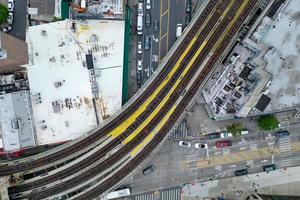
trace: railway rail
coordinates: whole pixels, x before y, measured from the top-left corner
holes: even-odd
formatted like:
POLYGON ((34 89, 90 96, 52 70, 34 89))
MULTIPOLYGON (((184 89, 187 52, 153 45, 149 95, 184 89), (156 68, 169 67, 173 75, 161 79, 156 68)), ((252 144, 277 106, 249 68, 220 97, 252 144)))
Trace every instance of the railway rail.
MULTIPOLYGON (((180 45, 178 49, 170 59, 155 79, 143 93, 138 97, 136 101, 131 104, 127 109, 115 118, 109 123, 96 132, 81 140, 71 146, 67 147, 62 150, 50 155, 44 156, 35 160, 22 162, 22 160, 9 164, 1 163, 0 168, 0 174, 1 176, 19 172, 26 171, 52 163, 55 161, 62 160, 62 163, 67 161, 63 159, 70 155, 74 154, 80 149, 87 148, 87 151, 91 149, 88 147, 96 141, 105 136, 119 124, 130 116, 131 116, 134 111, 142 105, 145 100, 153 93, 158 86, 166 77, 168 73, 176 62, 178 57, 181 55, 189 43, 189 39, 197 32, 193 29, 197 30, 201 25, 211 10, 218 1, 219 0, 211 0, 208 4, 190 32, 180 45)), ((155 100, 152 103, 151 108, 159 102, 155 100)), ((136 126, 136 124, 132 124, 131 129, 136 126)), ((148 110, 143 113, 149 112, 148 110)))
MULTIPOLYGON (((182 83, 172 95, 170 98, 170 102, 164 105, 164 108, 160 114, 150 125, 155 127, 162 118, 166 112, 175 102, 182 93, 184 89, 196 70, 200 63, 202 63, 204 59, 210 51, 210 50, 214 45, 223 31, 222 30, 226 28, 229 23, 231 18, 234 17, 235 11, 240 5, 244 1, 240 0, 235 2, 235 4, 232 8, 231 12, 225 17, 226 19, 218 28, 215 32, 212 38, 207 42, 207 46, 208 46, 196 60, 194 66, 183 79, 182 83)), ((103 166, 101 164, 110 166, 112 164, 121 158, 117 156, 111 158, 111 161, 106 161, 105 163, 101 163, 100 162, 100 166, 95 167, 93 172, 91 169, 87 174, 82 174, 82 176, 76 179, 71 179, 70 182, 66 182, 62 185, 56 185, 56 190, 46 189, 46 191, 41 191, 39 193, 32 196, 29 198, 45 198, 41 193, 47 196, 48 195, 58 191, 57 189, 68 186, 70 188, 79 183, 86 177, 86 179, 91 178, 87 175, 93 176, 101 171, 99 169, 103 170, 103 166)), ((140 142, 139 137, 141 138, 149 132, 149 129, 144 129, 144 134, 141 134, 133 140, 132 144, 124 146, 120 151, 120 152, 124 151, 125 154, 127 153, 135 146, 140 142)), ((197 80, 198 85, 194 86, 197 88, 201 84, 203 80, 209 72, 212 65, 206 66, 199 77, 201 77, 202 77, 200 84, 199 82, 199 78, 197 80)), ((178 115, 170 118, 171 120, 177 119, 178 115)), ((247 6, 248 10, 251 10, 249 6, 251 3, 248 3, 247 6)), ((241 16, 248 16, 244 12, 241 16)), ((206 31, 209 32, 211 29, 208 27, 206 31)), ((204 40, 202 34, 200 34, 200 39, 202 35, 202 40, 204 40)), ((184 104, 188 102, 188 100, 184 100, 184 104)), ((120 156, 124 155, 118 152, 118 155, 120 156)), ((257 1, 252 1, 253 5, 257 1)), ((186 93, 184 98, 188 97, 186 93)), ((177 110, 182 107, 178 106, 177 110)), ((137 158, 135 157, 131 163, 137 158)), ((193 90, 192 87, 189 92, 193 90)), ((136 156, 138 157, 141 155, 139 154, 136 156)), ((181 103, 178 105, 182 105, 182 101, 181 103)), ((151 144, 151 142, 145 149, 151 144)), ((193 50, 191 53, 194 54, 193 50)), ((145 157, 146 154, 142 155, 145 157)), ((230 37, 226 37, 229 38, 230 42, 230 37)), ((145 150, 141 151, 144 152, 145 150)))

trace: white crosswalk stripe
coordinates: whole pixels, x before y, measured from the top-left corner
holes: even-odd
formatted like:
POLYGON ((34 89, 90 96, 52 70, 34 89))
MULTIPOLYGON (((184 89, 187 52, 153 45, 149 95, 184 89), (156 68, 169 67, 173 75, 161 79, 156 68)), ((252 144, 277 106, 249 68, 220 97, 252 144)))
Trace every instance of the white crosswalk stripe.
POLYGON ((292 155, 292 154, 291 137, 283 137, 278 139, 280 155, 281 158, 279 164, 280 162, 281 167, 283 167, 288 166, 293 164, 293 160, 291 158, 287 158, 292 155))

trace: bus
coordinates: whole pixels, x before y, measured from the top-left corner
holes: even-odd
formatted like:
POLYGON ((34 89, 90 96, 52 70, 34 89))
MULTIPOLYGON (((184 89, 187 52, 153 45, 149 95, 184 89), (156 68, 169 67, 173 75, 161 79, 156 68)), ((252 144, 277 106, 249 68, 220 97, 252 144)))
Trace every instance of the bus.
POLYGON ((130 188, 123 188, 125 189, 116 190, 107 194, 104 198, 101 198, 101 200, 109 200, 117 198, 124 197, 130 195, 131 191, 130 193, 130 188))
POLYGON ((143 32, 143 16, 140 16, 140 14, 137 18, 137 33, 138 35, 142 35, 143 34, 142 30, 143 32))

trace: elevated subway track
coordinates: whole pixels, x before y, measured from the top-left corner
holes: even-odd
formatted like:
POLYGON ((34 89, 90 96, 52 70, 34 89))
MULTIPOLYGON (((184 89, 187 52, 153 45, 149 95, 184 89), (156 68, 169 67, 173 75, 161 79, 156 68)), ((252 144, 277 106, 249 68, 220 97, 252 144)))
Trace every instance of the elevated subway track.
MULTIPOLYGON (((62 179, 84 168, 89 166, 104 156, 113 148, 120 144, 122 140, 119 138, 117 138, 103 148, 98 150, 98 151, 80 162, 76 163, 68 168, 52 175, 46 176, 36 181, 31 182, 23 184, 13 187, 9 189, 9 193, 12 194, 21 192, 38 187, 40 187, 49 183, 57 180, 62 179)), ((167 92, 174 83, 178 80, 181 75, 181 72, 185 69, 191 58, 195 53, 199 47, 204 41, 206 36, 208 35, 210 31, 217 22, 222 13, 221 10, 224 11, 226 7, 230 2, 230 0, 226 0, 219 4, 216 10, 219 11, 214 13, 209 21, 208 21, 206 29, 204 29, 198 33, 199 36, 188 54, 181 64, 182 69, 177 71, 174 75, 170 81, 170 84, 166 87, 169 87, 167 91, 163 90, 157 98, 161 100, 164 96, 161 94, 167 92)), ((161 112, 141 131, 126 147, 122 148, 127 150, 123 153, 119 153, 108 158, 103 164, 99 166, 103 171, 109 167, 109 164, 104 164, 111 161, 116 160, 121 158, 130 151, 146 137, 153 128, 161 119, 164 115, 164 112, 161 112)), ((178 89, 181 93, 183 91, 187 83, 188 82, 184 80, 189 80, 193 76, 198 66, 193 66, 184 79, 183 84, 182 83, 178 89)), ((122 133, 122 137, 128 137, 131 132, 127 131, 124 135, 122 133)), ((156 106, 152 106, 152 104, 149 105, 149 110, 154 110, 156 106)), ((164 108, 164 110, 168 110, 168 108, 164 108)), ((173 96, 170 98, 174 98, 173 96)), ((141 120, 144 121, 145 119, 141 120)), ((74 180, 71 181, 74 182, 74 180)))
MULTIPOLYGON (((99 130, 85 138, 72 145, 65 148, 55 153, 45 156, 39 155, 37 159, 22 162, 22 160, 15 162, 7 164, 2 164, 0 167, 0 175, 6 175, 19 172, 29 171, 35 168, 50 164, 61 160, 61 163, 66 162, 65 158, 70 155, 79 156, 76 152, 80 149, 86 149, 86 151, 90 150, 96 145, 98 145, 96 141, 99 141, 99 139, 104 137, 119 124, 123 121, 130 117, 135 110, 140 107, 143 103, 156 89, 166 77, 168 73, 176 62, 178 57, 182 54, 184 49, 188 46, 189 40, 195 32, 193 30, 187 34, 187 36, 179 46, 178 50, 177 50, 157 76, 153 82, 149 84, 149 86, 145 90, 128 108, 109 123, 99 130)), ((217 0, 210 1, 210 2, 194 25, 192 29, 198 29, 203 22, 214 6, 216 4, 217 0)), ((136 126, 134 123, 129 130, 136 126)), ((149 113, 149 109, 143 113, 149 113)), ((152 107, 154 104, 152 102, 152 107)))
MULTIPOLYGON (((194 68, 192 69, 197 69, 197 66, 199 66, 207 56, 210 51, 210 50, 214 45, 223 31, 227 26, 229 24, 230 20, 234 15, 235 14, 234 9, 237 9, 242 1, 235 1, 236 5, 232 8, 231 12, 225 18, 224 23, 221 23, 217 30, 215 32, 213 36, 207 43, 208 47, 206 47, 202 54, 198 57, 194 65, 193 63, 194 68)), ((209 65, 205 65, 205 67, 199 77, 202 77, 202 78, 199 83, 199 78, 197 80, 194 85, 193 86, 189 91, 185 93, 184 98, 177 107, 175 111, 172 115, 169 120, 169 121, 176 120, 180 114, 180 111, 178 115, 178 109, 181 110, 178 108, 185 108, 181 106, 187 103, 188 103, 189 99, 185 99, 188 97, 190 98, 193 96, 188 95, 198 87, 199 87, 206 76, 210 71, 215 61, 215 59, 213 59, 218 57, 218 54, 214 53, 213 57, 210 60, 211 64, 209 65), (173 116, 175 113, 177 115, 173 116)), ((161 117, 157 117, 157 119, 156 124, 151 124, 152 126, 156 126, 156 125, 167 111, 168 110, 170 109, 170 105, 173 105, 175 102, 179 97, 186 85, 182 84, 177 89, 172 95, 170 98, 170 102, 166 103, 161 113, 160 111, 161 117)), ((226 39, 228 39, 223 41, 215 52, 222 53, 217 51, 221 49, 225 46, 226 42, 230 41, 230 35, 229 37, 227 36, 236 32, 231 31, 233 30, 237 31, 240 26, 240 21, 242 20, 238 20, 234 25, 230 32, 226 35, 226 39)), ((130 162, 131 164, 135 161, 138 156, 139 158, 141 153, 145 159, 148 154, 144 152, 147 147, 151 144, 157 139, 157 135, 162 134, 162 135, 167 133, 161 133, 161 131, 159 131, 159 133, 155 135, 155 137, 148 146, 144 149, 134 158, 132 162, 130 162)), ((82 177, 78 178, 77 181, 81 182, 83 178, 87 175, 93 176, 99 173, 99 171, 94 170, 90 170, 88 174, 82 175, 82 177)), ((44 193, 41 190, 40 192, 34 196, 31 197, 33 198, 45 198, 39 193, 44 193)), ((191 77, 187 74, 182 83, 186 82, 187 85, 187 83, 191 77)), ((46 189, 44 195, 48 196, 46 195, 52 194, 53 190, 51 191, 49 187, 49 190, 46 189)), ((110 164, 111 164, 117 161, 120 158, 114 157, 113 156, 110 164)), ((73 182, 77 183, 76 182, 75 178, 71 180, 73 181, 67 182, 63 185, 68 185, 73 183, 73 182)), ((129 142, 124 148, 128 148, 136 146, 138 144, 129 145, 129 142)), ((251 10, 251 3, 248 3, 246 9, 251 10)), ((238 18, 241 19, 244 15, 244 17, 248 15, 243 14, 238 18)), ((98 166, 98 168, 102 168, 104 166, 98 166)), ((191 70, 190 74, 193 74, 193 71, 191 70)), ((106 182, 100 183, 103 184, 109 181, 104 181, 106 182)), ((122 149, 118 154, 120 153, 121 155, 122 149)), ((150 131, 148 130, 144 130, 148 132, 150 131)), ((127 173, 123 175, 125 177, 127 173)), ((244 13, 249 13, 245 11, 244 13)), ((254 3, 252 2, 254 5, 256 1, 254 3)), ((62 187, 64 186, 60 186, 58 187, 62 187)), ((72 187, 74 186, 69 186, 72 187)))

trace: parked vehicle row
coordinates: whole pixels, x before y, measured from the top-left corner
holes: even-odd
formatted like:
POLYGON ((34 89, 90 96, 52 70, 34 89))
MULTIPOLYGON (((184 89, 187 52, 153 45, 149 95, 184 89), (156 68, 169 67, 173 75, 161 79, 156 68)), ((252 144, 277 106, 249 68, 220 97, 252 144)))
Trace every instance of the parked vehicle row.
MULTIPOLYGON (((208 147, 209 146, 205 143, 195 143, 194 146, 196 149, 207 149, 208 147)), ((186 147, 191 147, 191 143, 187 141, 179 141, 179 146, 186 147)))
POLYGON ((12 27, 12 25, 14 17, 13 13, 15 8, 14 7, 14 0, 8 0, 8 4, 7 6, 9 13, 7 19, 7 24, 1 28, 2 32, 7 32, 11 31, 12 27))

